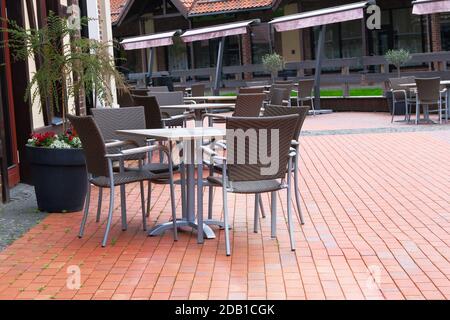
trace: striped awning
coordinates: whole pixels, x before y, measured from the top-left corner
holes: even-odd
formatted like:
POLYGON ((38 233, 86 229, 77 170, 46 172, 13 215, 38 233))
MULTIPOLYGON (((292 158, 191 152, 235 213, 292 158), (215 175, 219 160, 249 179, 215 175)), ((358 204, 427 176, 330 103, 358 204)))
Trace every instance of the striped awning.
POLYGON ((416 0, 418 1, 413 1, 413 14, 420 15, 432 14, 435 13, 450 12, 450 0, 416 0))
POLYGON ((364 17, 364 9, 369 5, 374 3, 374 1, 363 1, 355 3, 332 7, 285 16, 275 19, 270 22, 278 32, 294 30, 330 24, 347 21, 361 19, 364 17))
POLYGON ((132 50, 152 48, 157 47, 168 46, 173 44, 173 37, 181 33, 181 30, 177 30, 175 31, 167 32, 156 34, 135 37, 124 39, 121 43, 125 50, 132 50))
POLYGON ((260 21, 259 19, 251 20, 233 23, 214 26, 207 27, 196 29, 186 31, 181 37, 182 41, 186 43, 205 40, 243 34, 247 33, 250 26, 254 24, 258 24, 260 21))

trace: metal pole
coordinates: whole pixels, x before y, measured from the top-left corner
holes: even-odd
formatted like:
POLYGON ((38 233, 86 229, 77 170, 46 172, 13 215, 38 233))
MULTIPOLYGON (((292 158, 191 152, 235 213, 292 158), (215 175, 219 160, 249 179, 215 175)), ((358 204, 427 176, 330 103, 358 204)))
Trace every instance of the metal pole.
POLYGON ((320 28, 319 38, 318 40, 316 56, 315 79, 315 90, 314 88, 315 96, 314 107, 316 111, 321 109, 320 104, 320 98, 321 78, 322 64, 324 53, 324 49, 326 29, 326 25, 321 25, 320 28))
POLYGON ((224 37, 219 40, 218 54, 216 70, 214 87, 213 90, 213 94, 215 95, 219 95, 220 93, 221 80, 222 76, 223 63, 224 51, 225 41, 225 37, 224 37))
POLYGON ((153 70, 154 59, 155 51, 154 53, 154 48, 150 48, 149 50, 148 63, 148 78, 150 82, 151 82, 153 70))

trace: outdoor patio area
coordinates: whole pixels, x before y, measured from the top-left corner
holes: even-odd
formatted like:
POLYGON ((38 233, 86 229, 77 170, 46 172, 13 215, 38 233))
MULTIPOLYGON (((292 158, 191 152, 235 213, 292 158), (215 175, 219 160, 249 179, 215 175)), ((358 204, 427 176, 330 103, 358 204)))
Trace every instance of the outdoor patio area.
MULTIPOLYGON (((0 299, 303 299, 450 299, 450 211, 450 178, 450 125, 407 125, 400 123, 390 124, 390 115, 381 113, 336 113, 307 118, 300 141, 300 187, 305 224, 301 226, 296 210, 294 223, 297 251, 291 253, 287 228, 285 191, 279 192, 278 240, 271 239, 270 216, 260 221, 261 233, 253 233, 254 196, 229 194, 232 257, 225 256, 224 231, 214 228, 217 238, 198 245, 196 232, 179 232, 179 241, 174 243, 171 231, 160 237, 150 237, 142 230, 139 191, 139 184, 128 185, 128 231, 122 232, 120 221, 120 202, 116 202, 113 224, 107 247, 103 249, 100 244, 106 226, 107 204, 103 209, 101 223, 95 223, 96 202, 98 189, 93 188, 91 211, 83 240, 77 237, 82 213, 49 215, 0 254, 0 299), (80 267, 81 287, 73 289, 71 269, 80 267)), ((154 185, 151 215, 148 221, 149 227, 171 218, 169 186, 154 185)), ((214 218, 221 219, 222 207, 221 191, 215 190, 214 218)), ((263 193, 264 208, 270 208, 269 195, 263 193)), ((177 197, 177 212, 181 212, 181 203, 177 197)), ((207 188, 205 188, 204 201, 207 209, 207 188)))

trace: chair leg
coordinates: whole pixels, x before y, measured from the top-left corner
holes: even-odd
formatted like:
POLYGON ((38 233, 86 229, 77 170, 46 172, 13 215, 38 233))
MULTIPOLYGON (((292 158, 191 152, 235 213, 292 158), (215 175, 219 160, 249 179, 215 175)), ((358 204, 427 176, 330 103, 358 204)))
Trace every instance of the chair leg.
POLYGON ((96 222, 98 223, 100 221, 102 205, 103 192, 103 188, 99 188, 99 193, 98 202, 97 211, 96 222))
POLYGON ((151 181, 148 181, 147 199, 146 217, 148 218, 150 216, 151 204, 152 190, 152 186, 151 181))
POLYGON ((88 180, 88 185, 86 198, 85 203, 84 213, 80 227, 79 238, 82 238, 84 234, 85 227, 87 220, 87 219, 89 212, 90 201, 91 191, 91 184, 88 180))
POLYGON ((126 198, 126 186, 124 185, 122 185, 118 188, 120 188, 121 211, 122 225, 122 231, 126 231, 128 226, 127 225, 126 198))
POLYGON ((106 247, 107 242, 111 226, 112 222, 114 207, 114 186, 111 186, 110 191, 110 200, 108 217, 107 224, 104 236, 102 243, 102 247, 106 247))
POLYGON ((442 124, 442 101, 440 98, 438 110, 439 118, 439 123, 442 124))
POLYGON ((271 236, 272 238, 276 238, 277 236, 276 226, 277 222, 277 196, 276 192, 272 192, 271 197, 271 236))
POLYGON ((416 103, 416 118, 415 123, 417 126, 419 122, 420 112, 420 104, 418 103, 416 103))
POLYGON ((170 180, 170 184, 171 204, 172 215, 173 227, 173 231, 174 241, 178 241, 177 219, 176 211, 175 192, 173 178, 171 182, 170 180))
POLYGON ((396 107, 395 99, 393 99, 392 110, 392 114, 391 123, 395 122, 394 121, 395 113, 395 105, 396 107))
POLYGON ((143 226, 143 230, 146 231, 147 229, 147 224, 146 207, 145 198, 144 194, 145 194, 144 182, 142 180, 140 183, 140 188, 141 206, 142 214, 143 226))
POLYGON ((258 233, 259 217, 259 206, 260 194, 255 194, 254 212, 254 233, 258 233))
POLYGON ((213 200, 214 196, 213 191, 214 193, 214 187, 210 186, 208 188, 208 219, 211 220, 212 220, 213 216, 213 200))
MULTIPOLYGON (((287 198, 287 206, 288 226, 289 235, 290 237, 291 251, 295 251, 295 242, 293 230, 292 212, 291 193, 291 176, 289 173, 288 177, 287 198)), ((291 162, 288 167, 291 168, 291 162)), ((292 160, 289 161, 292 162, 292 160)))
POLYGON ((225 241, 226 251, 226 255, 229 256, 231 255, 230 241, 229 236, 229 229, 228 212, 227 195, 227 191, 225 186, 223 186, 223 207, 225 235, 225 241))
POLYGON ((302 225, 306 224, 305 223, 305 222, 303 214, 301 207, 301 197, 299 189, 299 179, 298 174, 299 176, 298 160, 296 156, 296 164, 294 164, 294 185, 296 202, 298 214, 302 225))
POLYGON ((262 218, 264 218, 265 220, 266 216, 265 209, 263 205, 262 197, 260 195, 259 198, 259 206, 261 213, 262 218))

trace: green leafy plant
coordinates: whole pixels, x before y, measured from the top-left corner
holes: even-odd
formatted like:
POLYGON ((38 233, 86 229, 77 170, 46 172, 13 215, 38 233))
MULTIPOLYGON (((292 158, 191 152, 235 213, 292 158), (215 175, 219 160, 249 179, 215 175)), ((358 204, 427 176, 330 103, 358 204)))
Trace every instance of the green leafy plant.
MULTIPOLYGON (((20 26, 14 21, 8 20, 8 27, 0 30, 9 34, 8 41, 3 41, 2 45, 10 48, 15 61, 28 61, 28 59, 39 59, 40 63, 38 70, 33 73, 24 98, 28 101, 47 101, 52 112, 56 109, 61 112, 65 132, 66 115, 68 111, 68 103, 72 97, 74 102, 84 94, 88 95, 92 94, 102 103, 107 105, 112 103, 112 95, 111 80, 115 80, 117 87, 121 90, 126 88, 123 77, 114 66, 114 60, 109 50, 113 44, 91 39, 79 37, 79 31, 72 26, 65 17, 60 17, 51 12, 44 27, 39 29, 27 29, 20 26)), ((86 25, 90 20, 84 17, 80 19, 82 26, 86 25)))
POLYGON ((396 68, 398 73, 398 77, 400 78, 401 72, 400 68, 410 60, 411 60, 411 56, 409 51, 404 49, 400 49, 398 50, 390 50, 385 54, 385 58, 389 64, 394 65, 396 68))
POLYGON ((271 54, 267 54, 263 56, 262 61, 265 70, 270 73, 272 78, 272 82, 275 82, 275 80, 278 74, 278 72, 284 69, 284 62, 283 57, 277 54, 278 53, 273 53, 271 54))

